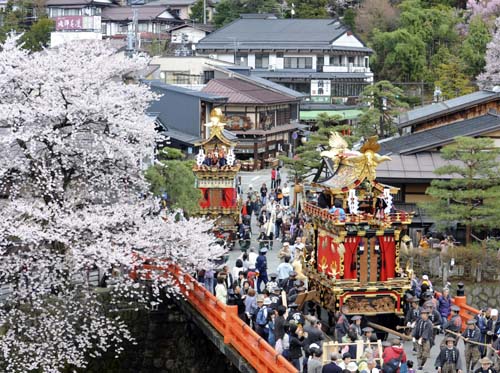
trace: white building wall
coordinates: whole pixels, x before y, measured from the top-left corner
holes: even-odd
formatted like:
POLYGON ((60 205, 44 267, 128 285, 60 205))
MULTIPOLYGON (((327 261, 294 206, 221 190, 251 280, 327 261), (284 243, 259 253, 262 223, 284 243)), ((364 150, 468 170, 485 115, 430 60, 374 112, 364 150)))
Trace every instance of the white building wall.
POLYGON ((102 40, 102 33, 98 32, 51 32, 51 36, 50 47, 53 48, 65 43, 72 41, 79 40, 102 40))
POLYGON ((248 54, 248 66, 254 68, 255 68, 255 54, 248 54))
POLYGON ((348 32, 346 32, 332 43, 333 46, 338 46, 359 47, 365 47, 362 42, 353 35, 348 35, 348 32))
POLYGON ((215 57, 216 59, 227 62, 232 63, 234 63, 234 53, 230 53, 232 54, 216 54, 215 57))
POLYGON ((181 43, 182 41, 182 34, 188 35, 187 36, 188 42, 191 43, 198 43, 199 41, 200 40, 206 36, 206 32, 188 27, 185 27, 180 29, 172 31, 171 34, 172 39, 172 43, 181 43))

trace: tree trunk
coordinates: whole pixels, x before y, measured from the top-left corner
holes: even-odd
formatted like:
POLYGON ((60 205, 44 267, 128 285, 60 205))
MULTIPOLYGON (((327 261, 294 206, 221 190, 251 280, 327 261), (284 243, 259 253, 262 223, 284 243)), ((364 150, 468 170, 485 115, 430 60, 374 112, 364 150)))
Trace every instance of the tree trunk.
POLYGON ((471 226, 470 224, 466 224, 466 235, 465 233, 466 244, 467 248, 472 243, 471 241, 471 237, 472 231, 471 226))

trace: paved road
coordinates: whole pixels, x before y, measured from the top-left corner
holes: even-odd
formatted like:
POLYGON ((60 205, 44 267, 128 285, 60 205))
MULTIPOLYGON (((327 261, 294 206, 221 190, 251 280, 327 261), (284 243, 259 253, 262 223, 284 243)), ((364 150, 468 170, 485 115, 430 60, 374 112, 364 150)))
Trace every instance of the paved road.
MULTIPOLYGON (((259 190, 261 185, 265 182, 268 187, 270 186, 270 170, 268 169, 249 172, 241 172, 243 190, 245 194, 251 184, 254 190, 259 190)), ((268 265, 268 273, 275 272, 279 262, 277 255, 281 246, 281 242, 276 239, 273 245, 274 249, 267 253, 268 265)), ((431 355, 424 367, 424 370, 420 371, 425 373, 436 372, 434 366, 434 362, 439 352, 439 346, 444 335, 438 335, 436 338, 436 344, 431 350, 431 355)), ((256 217, 252 215, 252 242, 251 247, 258 253, 258 244, 257 242, 258 230, 256 217)), ((408 359, 414 361, 414 367, 416 370, 417 366, 416 355, 412 352, 412 341, 403 343, 408 359)), ((236 259, 242 254, 237 243, 235 249, 230 253, 228 264, 231 269, 235 264, 236 259)), ((459 349, 462 356, 463 366, 465 366, 464 351, 463 342, 459 342, 459 349)), ((286 182, 286 170, 282 174, 282 183, 286 182)))

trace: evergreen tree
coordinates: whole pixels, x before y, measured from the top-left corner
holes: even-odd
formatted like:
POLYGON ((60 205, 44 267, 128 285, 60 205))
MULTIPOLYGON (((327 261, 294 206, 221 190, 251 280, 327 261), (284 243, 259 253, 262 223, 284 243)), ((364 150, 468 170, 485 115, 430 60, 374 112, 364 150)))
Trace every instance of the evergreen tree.
POLYGON ((288 170, 288 174, 293 176, 297 183, 304 180, 308 177, 314 175, 316 171, 321 165, 321 159, 320 152, 324 149, 329 149, 329 139, 330 133, 336 131, 344 135, 347 142, 351 145, 355 138, 351 134, 351 130, 350 126, 340 124, 341 117, 336 115, 331 116, 325 113, 321 113, 318 117, 315 125, 316 131, 311 133, 307 141, 301 145, 297 147, 294 158, 280 157, 288 170))
POLYGON ((25 32, 22 39, 23 44, 23 48, 28 49, 32 51, 40 51, 44 47, 48 47, 50 40, 50 32, 54 30, 54 20, 47 18, 40 18, 37 22, 32 25, 29 31, 25 32))
POLYGON ((477 78, 478 83, 481 88, 484 89, 492 88, 493 86, 500 85, 500 17, 495 22, 496 30, 491 41, 487 44, 486 59, 485 57, 486 63, 484 72, 480 74, 477 78))
POLYGON ((214 22, 217 27, 221 27, 229 23, 238 18, 239 18, 240 14, 251 13, 273 13, 277 15, 280 14, 281 10, 280 6, 276 0, 221 0, 216 6, 214 17, 214 22))
POLYGON ((198 209, 198 202, 201 197, 201 192, 195 186, 195 178, 192 169, 194 162, 183 160, 185 157, 181 151, 177 149, 167 147, 161 150, 159 156, 159 162, 149 168, 146 172, 146 178, 150 184, 152 193, 156 196, 162 196, 163 193, 167 193, 169 206, 174 209, 180 208, 190 215, 194 214, 198 209))
POLYGON ((451 162, 447 165, 439 168, 434 171, 436 175, 445 177, 449 174, 453 179, 439 179, 433 180, 426 193, 434 199, 432 203, 428 203, 423 206, 434 218, 440 227, 449 227, 457 223, 464 225, 466 229, 466 244, 470 245, 473 231, 477 229, 487 229, 497 227, 500 219, 500 209, 498 202, 500 191, 499 165, 497 158, 500 153, 499 149, 495 148, 493 140, 488 138, 479 138, 457 137, 455 143, 444 147, 441 152, 443 159, 451 162))
POLYGON ((472 18, 469 27, 468 34, 463 43, 460 52, 460 56, 463 61, 466 68, 465 73, 472 77, 474 77, 481 73, 485 65, 485 60, 486 46, 491 39, 491 35, 489 31, 488 27, 481 17, 477 16, 472 18))
MULTIPOLYGON (((204 4, 204 0, 197 0, 195 4, 191 7, 190 11, 189 16, 191 20, 197 23, 203 23, 204 19, 203 14, 204 4)), ((208 21, 208 11, 206 15, 207 23, 208 21)))
POLYGON ((451 54, 445 47, 440 49, 440 51, 444 49, 447 51, 440 53, 444 58, 441 63, 438 64, 436 68, 433 69, 435 78, 434 81, 435 86, 440 88, 442 93, 441 96, 444 100, 449 99, 470 93, 472 93, 475 89, 467 75, 464 71, 466 67, 462 61, 458 56, 451 54))
POLYGON ((328 1, 326 0, 298 0, 294 1, 295 9, 296 13, 294 17, 297 18, 329 18, 328 12, 326 8, 328 1))
POLYGON ((394 86, 388 81, 380 81, 372 85, 367 86, 363 91, 361 97, 362 101, 370 105, 364 112, 359 119, 355 131, 356 135, 361 137, 367 138, 374 135, 378 135, 380 139, 386 137, 393 135, 397 130, 394 119, 402 108, 407 108, 408 104, 402 101, 403 91, 399 88, 394 86))

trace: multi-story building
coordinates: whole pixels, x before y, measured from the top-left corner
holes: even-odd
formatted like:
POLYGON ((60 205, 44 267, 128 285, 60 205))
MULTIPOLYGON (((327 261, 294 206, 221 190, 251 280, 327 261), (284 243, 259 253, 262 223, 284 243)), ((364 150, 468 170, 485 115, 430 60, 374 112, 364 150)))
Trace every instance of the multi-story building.
POLYGON ((217 78, 210 80, 202 92, 227 97, 227 101, 220 107, 226 118, 227 129, 237 136, 239 145, 236 150, 239 154, 238 159, 254 160, 252 167, 264 167, 266 160, 273 159, 279 154, 285 154, 289 144, 293 142, 292 136, 301 126, 298 121, 299 115, 299 106, 300 98, 249 80, 233 77, 229 78, 217 78))
POLYGON ((168 37, 168 30, 183 23, 180 19, 169 12, 166 6, 159 7, 155 6, 120 6, 113 0, 46 0, 47 15, 55 21, 55 32, 51 32, 51 46, 54 47, 62 43, 74 40, 98 40, 113 37, 124 38, 128 32, 133 32, 139 40, 164 39, 168 37), (137 23, 137 27, 133 24, 135 19, 137 23))
POLYGON ((251 68, 252 74, 264 78, 309 95, 312 102, 330 104, 340 104, 354 102, 366 85, 373 83, 373 74, 370 69, 369 58, 372 51, 344 25, 337 20, 331 19, 278 19, 274 16, 258 14, 260 15, 245 15, 226 26, 212 33, 200 41, 196 46, 197 53, 251 68))

